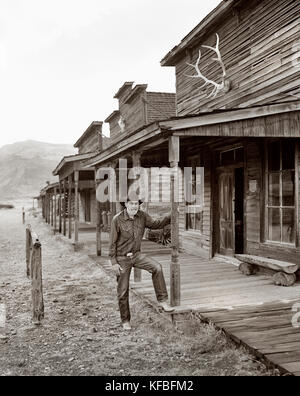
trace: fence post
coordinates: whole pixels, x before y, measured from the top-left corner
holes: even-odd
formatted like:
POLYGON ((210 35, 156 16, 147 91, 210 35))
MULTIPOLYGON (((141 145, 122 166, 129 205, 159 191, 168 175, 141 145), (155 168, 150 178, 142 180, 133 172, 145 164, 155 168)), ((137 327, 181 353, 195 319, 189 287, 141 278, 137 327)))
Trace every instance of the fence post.
POLYGON ((42 319, 44 319, 44 303, 43 296, 42 273, 42 247, 37 234, 33 232, 30 225, 26 228, 26 254, 27 276, 29 275, 31 279, 32 292, 33 316, 33 323, 36 325, 40 325, 42 319))
POLYGON ((37 240, 33 246, 32 257, 32 291, 33 313, 33 322, 36 324, 40 324, 41 320, 44 319, 44 303, 43 298, 42 275, 42 263, 41 244, 37 240))
POLYGON ((31 245, 31 231, 30 226, 27 226, 26 231, 26 274, 29 279, 31 275, 30 271, 30 267, 31 245))
POLYGON ((25 225, 25 210, 26 209, 22 208, 22 217, 23 225, 25 225))

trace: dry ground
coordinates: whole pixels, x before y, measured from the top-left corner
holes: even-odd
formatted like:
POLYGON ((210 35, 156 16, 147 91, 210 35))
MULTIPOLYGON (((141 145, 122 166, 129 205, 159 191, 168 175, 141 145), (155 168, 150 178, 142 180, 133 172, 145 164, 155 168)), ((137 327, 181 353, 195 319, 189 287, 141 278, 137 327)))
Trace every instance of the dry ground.
POLYGON ((46 317, 41 327, 34 327, 31 323, 31 303, 30 284, 25 275, 25 229, 21 222, 21 211, 18 205, 15 210, 0 210, 0 304, 7 304, 7 321, 5 329, 0 330, 0 376, 17 375, 114 375, 151 375, 155 376, 166 375, 184 376, 188 375, 229 376, 260 376, 277 375, 277 371, 269 371, 245 351, 228 342, 224 335, 210 326, 191 320, 175 331, 170 322, 135 296, 131 294, 131 302, 133 321, 133 331, 125 334, 120 325, 119 314, 117 306, 114 276, 106 273, 82 251, 74 254, 71 245, 61 237, 51 235, 49 228, 39 218, 27 217, 42 242, 45 309, 46 317))

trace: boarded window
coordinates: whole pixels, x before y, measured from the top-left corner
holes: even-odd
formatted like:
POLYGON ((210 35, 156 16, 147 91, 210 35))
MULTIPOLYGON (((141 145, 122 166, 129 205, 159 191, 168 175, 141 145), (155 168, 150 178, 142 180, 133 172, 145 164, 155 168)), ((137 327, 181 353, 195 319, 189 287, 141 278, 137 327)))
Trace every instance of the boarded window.
POLYGON ((273 142, 268 145, 267 152, 267 209, 267 238, 269 241, 282 243, 295 244, 295 144, 291 139, 273 142))

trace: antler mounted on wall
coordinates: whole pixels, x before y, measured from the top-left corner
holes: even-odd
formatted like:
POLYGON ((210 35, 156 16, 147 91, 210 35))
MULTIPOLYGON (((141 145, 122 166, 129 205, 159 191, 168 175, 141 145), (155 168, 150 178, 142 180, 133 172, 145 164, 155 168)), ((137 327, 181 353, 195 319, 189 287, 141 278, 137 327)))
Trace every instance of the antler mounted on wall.
POLYGON ((203 79, 205 83, 200 87, 203 88, 210 84, 214 87, 212 91, 208 97, 216 97, 219 92, 228 92, 230 89, 230 82, 227 78, 227 74, 225 66, 219 49, 220 39, 218 34, 216 34, 217 39, 216 48, 206 45, 202 45, 202 47, 209 49, 213 51, 217 54, 217 57, 212 59, 219 62, 221 66, 223 73, 222 78, 222 82, 218 83, 205 77, 201 72, 199 66, 202 56, 201 50, 199 50, 199 56, 195 65, 188 63, 187 64, 195 69, 198 75, 186 75, 187 77, 194 78, 199 78, 203 79))

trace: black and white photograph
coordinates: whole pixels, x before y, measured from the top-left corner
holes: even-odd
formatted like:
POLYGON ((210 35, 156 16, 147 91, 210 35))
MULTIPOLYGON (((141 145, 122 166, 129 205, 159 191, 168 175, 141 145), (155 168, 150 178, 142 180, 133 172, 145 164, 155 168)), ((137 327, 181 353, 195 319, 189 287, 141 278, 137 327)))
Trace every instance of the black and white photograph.
POLYGON ((98 389, 104 392, 201 392, 202 377, 267 377, 300 376, 300 0, 160 0, 0 0, 0 377, 99 377, 98 389))

